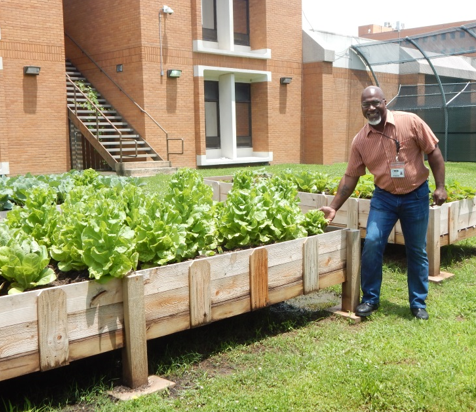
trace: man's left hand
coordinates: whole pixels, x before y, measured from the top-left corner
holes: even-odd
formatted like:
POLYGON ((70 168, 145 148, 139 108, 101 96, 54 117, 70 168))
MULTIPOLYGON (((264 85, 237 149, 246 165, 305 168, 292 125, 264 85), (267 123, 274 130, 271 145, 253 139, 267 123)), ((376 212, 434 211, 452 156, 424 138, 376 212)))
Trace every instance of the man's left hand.
POLYGON ((438 189, 437 187, 433 193, 433 205, 436 205, 441 206, 447 199, 447 193, 445 189, 444 188, 438 189))

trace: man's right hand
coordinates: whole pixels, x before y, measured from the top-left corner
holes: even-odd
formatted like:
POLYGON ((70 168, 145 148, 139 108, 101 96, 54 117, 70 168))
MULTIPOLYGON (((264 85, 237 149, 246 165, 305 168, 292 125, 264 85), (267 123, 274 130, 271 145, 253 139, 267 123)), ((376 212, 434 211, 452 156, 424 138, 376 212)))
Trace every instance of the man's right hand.
POLYGON ((327 206, 324 206, 318 209, 323 212, 326 219, 329 223, 333 220, 336 214, 336 210, 331 207, 327 206))

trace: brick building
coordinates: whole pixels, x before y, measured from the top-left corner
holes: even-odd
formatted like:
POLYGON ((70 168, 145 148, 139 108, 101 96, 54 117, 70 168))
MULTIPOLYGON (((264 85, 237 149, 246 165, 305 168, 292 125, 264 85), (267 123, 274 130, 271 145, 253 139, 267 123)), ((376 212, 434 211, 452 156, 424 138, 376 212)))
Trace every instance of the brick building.
MULTIPOLYGON (((46 0, 26 3, 18 0, 3 0, 0 6, 0 174, 57 173, 90 166, 90 153, 105 159, 99 166, 113 167, 123 149, 122 145, 107 142, 106 117, 121 119, 115 129, 138 156, 136 136, 142 139, 174 167, 193 167, 283 163, 308 163, 327 164, 346 161, 351 139, 363 124, 359 103, 361 90, 374 82, 368 68, 348 50, 353 38, 325 33, 302 32, 301 0, 170 0, 166 6, 150 0, 46 0), (97 110, 70 104, 74 86, 65 84, 66 60, 86 79, 106 103, 102 104, 103 118, 94 119, 97 110), (78 121, 81 109, 90 117, 87 127, 78 121), (25 74, 25 67, 38 68, 40 74, 25 74)), ((401 78, 398 73, 383 70, 380 79, 388 95, 396 94, 401 78)), ((143 153, 141 160, 151 160, 143 153)), ((81 97, 75 85, 74 94, 81 97)))

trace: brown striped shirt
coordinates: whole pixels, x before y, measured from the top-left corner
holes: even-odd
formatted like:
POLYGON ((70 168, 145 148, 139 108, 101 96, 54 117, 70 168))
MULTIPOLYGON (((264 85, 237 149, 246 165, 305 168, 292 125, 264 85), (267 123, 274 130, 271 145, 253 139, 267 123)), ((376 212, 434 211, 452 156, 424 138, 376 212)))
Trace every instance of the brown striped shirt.
POLYGON ((367 123, 354 138, 352 142, 351 151, 346 173, 350 176, 363 176, 366 172, 366 167, 373 176, 375 185, 393 194, 406 194, 417 188, 428 179, 429 171, 424 162, 424 154, 429 154, 436 148, 438 140, 430 128, 423 120, 413 113, 394 111, 388 110, 383 133, 377 131, 367 123), (397 145, 393 139, 398 140, 400 147, 398 155, 399 162, 405 162, 405 178, 392 178, 390 172, 390 164, 395 161, 397 153, 397 145))

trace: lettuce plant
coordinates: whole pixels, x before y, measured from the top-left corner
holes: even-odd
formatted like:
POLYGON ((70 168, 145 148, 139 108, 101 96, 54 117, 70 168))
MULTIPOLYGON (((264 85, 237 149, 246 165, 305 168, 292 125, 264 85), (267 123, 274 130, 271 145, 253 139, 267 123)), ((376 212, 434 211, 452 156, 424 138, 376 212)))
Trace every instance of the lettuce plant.
POLYGON ((19 236, 10 235, 4 227, 0 231, 0 263, 0 275, 10 283, 8 294, 14 294, 53 282, 56 278, 55 272, 48 266, 50 259, 47 249, 44 245, 40 245, 33 239, 25 235, 20 232, 16 232, 19 236))

